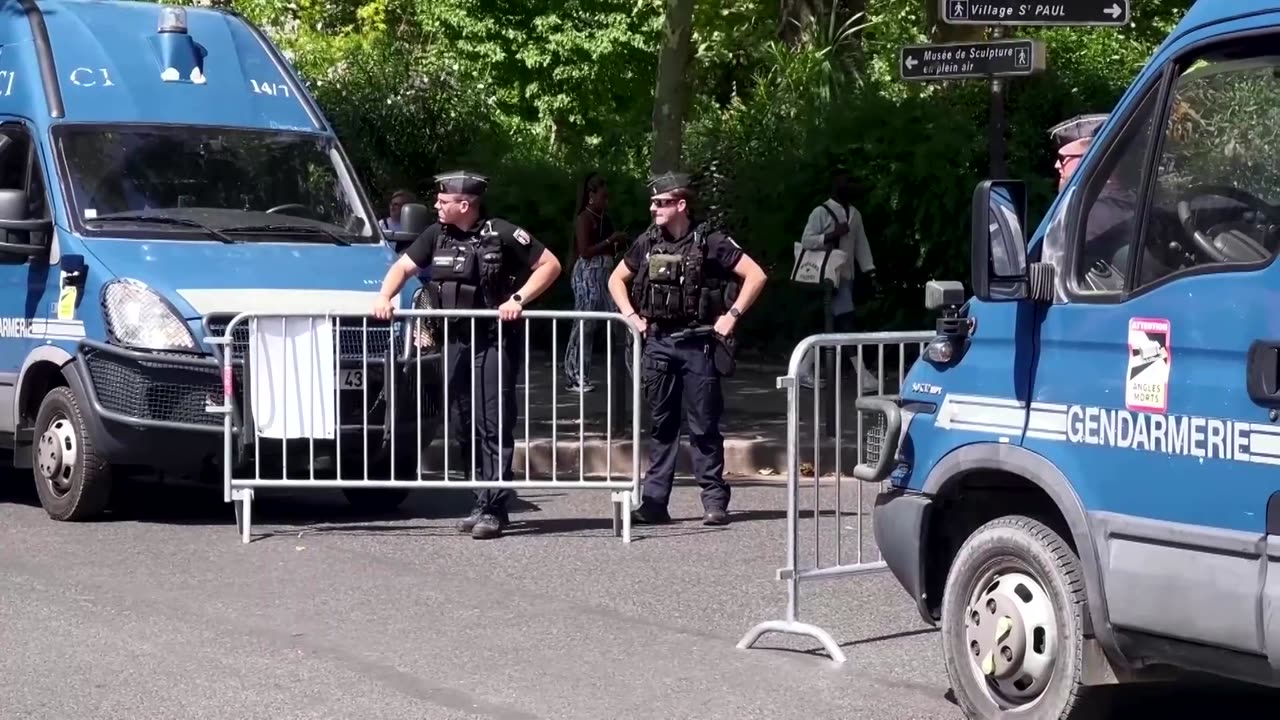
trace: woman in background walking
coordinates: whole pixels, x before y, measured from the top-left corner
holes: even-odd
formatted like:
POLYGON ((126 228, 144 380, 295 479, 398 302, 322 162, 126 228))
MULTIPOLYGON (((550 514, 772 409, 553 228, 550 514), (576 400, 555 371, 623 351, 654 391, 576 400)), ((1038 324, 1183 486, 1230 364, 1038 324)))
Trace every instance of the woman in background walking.
MULTIPOLYGON (((614 256, 626 246, 626 234, 616 230, 607 214, 608 194, 606 181, 598 172, 591 172, 584 178, 578 197, 572 257, 571 286, 574 294, 576 311, 590 311, 609 312, 615 310, 607 289, 607 280, 612 271, 614 256)), ((564 366, 567 386, 570 391, 589 392, 595 388, 590 381, 590 374, 595 332, 600 321, 573 321, 564 361, 564 366), (578 361, 581 352, 581 369, 578 361)))

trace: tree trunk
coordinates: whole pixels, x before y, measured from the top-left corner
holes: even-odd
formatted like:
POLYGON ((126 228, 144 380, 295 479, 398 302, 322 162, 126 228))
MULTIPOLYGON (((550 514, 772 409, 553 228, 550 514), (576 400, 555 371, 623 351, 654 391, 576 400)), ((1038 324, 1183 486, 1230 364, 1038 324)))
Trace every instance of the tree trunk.
POLYGON ((779 38, 792 47, 797 45, 804 30, 816 17, 820 21, 826 18, 828 11, 823 0, 781 0, 779 38))
POLYGON ((653 117, 654 144, 651 169, 655 174, 678 169, 681 161, 683 124, 687 107, 688 90, 687 71, 690 64, 692 49, 691 43, 694 0, 667 0, 667 9, 656 83, 653 117))

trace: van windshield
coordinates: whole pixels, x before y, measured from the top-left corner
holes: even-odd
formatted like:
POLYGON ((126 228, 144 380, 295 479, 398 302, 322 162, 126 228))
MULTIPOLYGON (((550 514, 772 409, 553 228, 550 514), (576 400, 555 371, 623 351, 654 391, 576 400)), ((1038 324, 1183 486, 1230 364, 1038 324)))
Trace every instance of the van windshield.
POLYGON ((89 235, 208 238, 209 227, 233 236, 236 241, 304 241, 377 242, 370 211, 361 201, 353 179, 330 137, 297 132, 184 126, 100 125, 67 124, 55 127, 59 166, 71 201, 71 215, 79 230, 89 235))

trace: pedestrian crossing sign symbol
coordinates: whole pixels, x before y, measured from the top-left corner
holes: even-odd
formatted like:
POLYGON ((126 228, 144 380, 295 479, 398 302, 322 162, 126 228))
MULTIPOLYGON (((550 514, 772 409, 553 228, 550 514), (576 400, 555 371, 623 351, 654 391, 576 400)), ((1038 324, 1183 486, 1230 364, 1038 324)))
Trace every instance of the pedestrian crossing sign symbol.
POLYGON ((1127 409, 1163 412, 1167 411, 1168 387, 1171 366, 1170 323, 1165 319, 1133 318, 1129 321, 1128 336, 1129 353, 1125 395, 1127 409))
POLYGON ((951 19, 968 19, 968 0, 950 0, 950 4, 952 12, 951 19))

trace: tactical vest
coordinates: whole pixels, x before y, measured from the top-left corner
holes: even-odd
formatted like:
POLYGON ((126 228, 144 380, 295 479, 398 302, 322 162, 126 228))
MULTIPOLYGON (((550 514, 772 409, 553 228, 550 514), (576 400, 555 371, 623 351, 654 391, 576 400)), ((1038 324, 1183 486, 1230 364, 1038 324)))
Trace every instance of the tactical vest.
POLYGON ((435 251, 431 265, 431 279, 427 286, 435 307, 443 309, 495 309, 511 294, 511 280, 503 271, 503 257, 500 236, 492 227, 492 221, 487 221, 476 238, 455 238, 446 234, 444 241, 435 251))
POLYGON ((737 282, 708 277, 703 270, 707 252, 706 227, 704 223, 695 228, 692 242, 681 243, 669 241, 659 228, 652 226, 648 232, 650 251, 646 262, 642 264, 632 287, 632 304, 642 317, 665 324, 712 324, 731 307, 737 296, 737 282))

